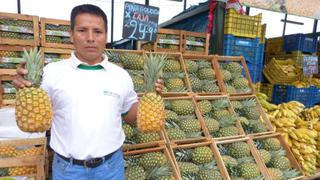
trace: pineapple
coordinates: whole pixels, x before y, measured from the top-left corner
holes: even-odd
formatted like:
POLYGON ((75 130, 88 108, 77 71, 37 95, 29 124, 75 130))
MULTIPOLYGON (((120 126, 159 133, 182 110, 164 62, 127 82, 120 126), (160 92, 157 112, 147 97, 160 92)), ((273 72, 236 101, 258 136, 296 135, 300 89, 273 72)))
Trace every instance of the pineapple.
POLYGON ((250 91, 249 87, 249 83, 247 79, 243 77, 239 77, 241 78, 237 78, 232 81, 232 85, 236 90, 240 90, 241 91, 246 92, 250 91))
POLYGON ((185 88, 184 82, 183 79, 179 78, 169 78, 171 79, 167 79, 165 82, 165 85, 168 89, 170 92, 179 92, 184 90, 185 88))
POLYGON ((212 108, 211 102, 208 100, 200 100, 199 102, 198 100, 198 104, 197 102, 200 111, 202 115, 206 114, 210 112, 212 108))
POLYGON ((244 142, 235 142, 227 146, 228 150, 228 154, 233 157, 236 158, 241 158, 246 157, 251 155, 250 148, 248 144, 244 142))
POLYGON ((241 75, 242 71, 242 68, 240 64, 236 62, 231 62, 229 63, 225 63, 224 65, 224 69, 228 71, 233 75, 241 75))
POLYGON ((134 128, 129 124, 123 124, 122 127, 124 131, 126 138, 127 139, 132 139, 134 137, 135 133, 134 128))
POLYGON ((238 112, 243 108, 243 106, 241 102, 239 101, 234 101, 236 100, 232 101, 231 100, 231 104, 235 111, 238 112))
POLYGON ((194 114, 194 108, 193 104, 191 100, 174 100, 171 102, 172 110, 175 112, 179 115, 187 115, 194 114))
POLYGON ((135 139, 136 142, 139 143, 146 143, 150 142, 159 141, 161 139, 159 134, 157 133, 151 132, 149 133, 138 133, 135 139))
POLYGON ((125 179, 128 180, 145 180, 146 178, 146 173, 144 169, 142 168, 144 167, 138 166, 130 166, 125 169, 125 179))
POLYGON ((234 167, 238 166, 238 163, 236 159, 232 157, 227 155, 223 155, 222 158, 223 161, 226 167, 234 167))
POLYGON ((202 80, 215 80, 216 78, 214 70, 211 68, 203 68, 201 69, 197 72, 198 74, 199 79, 202 80))
POLYGON ((202 80, 202 84, 203 84, 202 88, 202 92, 209 93, 216 93, 220 91, 219 87, 218 86, 215 82, 208 80, 202 80))
POLYGON ((43 154, 44 150, 44 148, 42 147, 33 147, 29 148, 20 150, 17 151, 17 153, 16 157, 24 157, 35 156, 43 154))
POLYGON ((184 162, 178 161, 177 163, 180 171, 182 175, 183 174, 191 174, 189 173, 193 174, 191 173, 197 174, 199 171, 199 167, 195 164, 191 162, 184 162))
POLYGON ((218 136, 221 137, 235 136, 239 134, 239 131, 237 127, 233 126, 226 126, 228 127, 224 127, 220 128, 218 136))
POLYGON ((154 168, 159 167, 166 165, 167 161, 166 156, 161 152, 149 152, 151 153, 147 153, 143 154, 139 161, 140 164, 146 169, 154 168))
POLYGON ((62 42, 62 38, 58 36, 46 35, 46 41, 50 43, 61 43, 62 42))
POLYGON ((38 171, 37 170, 36 166, 18 166, 16 167, 10 167, 9 170, 9 175, 12 176, 20 176, 25 175, 34 174, 38 171))
POLYGON ((230 72, 226 70, 221 70, 221 74, 223 79, 223 81, 227 81, 231 80, 232 76, 230 72))
POLYGON ((208 129, 209 133, 213 133, 219 131, 220 124, 217 120, 210 118, 205 118, 204 121, 205 119, 205 123, 208 129))
POLYGON ((7 158, 12 157, 16 157, 17 155, 17 151, 15 147, 13 146, 2 146, 4 147, 0 147, 0 158, 4 158, 9 157, 7 158))
POLYGON ((276 168, 267 168, 267 170, 270 175, 271 178, 272 176, 273 180, 283 180, 284 178, 283 179, 283 174, 281 170, 276 168))
POLYGON ((269 165, 274 168, 278 168, 282 170, 286 170, 291 168, 291 166, 290 162, 288 158, 284 156, 279 156, 281 157, 274 157, 270 160, 269 165))
POLYGON ((229 84, 225 84, 225 86, 227 93, 231 94, 235 94, 237 92, 235 88, 229 84))
POLYGON ((199 67, 197 63, 195 61, 189 60, 187 61, 186 62, 186 69, 188 73, 196 73, 197 72, 199 67))
POLYGON ((181 67, 179 61, 172 59, 168 59, 165 63, 165 65, 163 69, 164 72, 179 72, 181 71, 181 67))
POLYGON ((262 161, 266 164, 270 162, 271 158, 271 155, 267 150, 263 149, 259 149, 258 152, 261 157, 262 161))
POLYGON ((36 49, 30 51, 29 55, 25 49, 23 56, 26 61, 27 61, 26 66, 28 73, 26 79, 32 83, 32 87, 28 87, 18 90, 16 97, 16 109, 15 114, 17 122, 18 127, 23 131, 30 132, 42 132, 47 130, 51 127, 52 115, 51 102, 49 97, 43 89, 39 88, 40 84, 41 75, 42 75, 43 62, 41 56, 41 52, 36 49))
POLYGON ((137 122, 137 126, 140 131, 145 132, 157 132, 161 130, 164 125, 165 119, 165 115, 164 104, 163 100, 160 95, 156 94, 154 85, 159 76, 164 64, 165 56, 160 56, 151 54, 146 61, 145 66, 145 82, 146 88, 145 86, 146 93, 141 97, 140 102, 138 107, 137 122))
MULTIPOLYGON (((121 53, 120 55, 119 53, 119 58, 120 58, 123 65, 125 69, 136 70, 143 70, 144 68, 144 59, 142 55, 140 55, 132 53, 121 53)), ((152 56, 152 55, 149 57, 153 58, 157 58, 157 56, 152 56)), ((159 63, 159 65, 165 63, 163 62, 161 63, 159 63)), ((161 65, 161 69, 163 66, 164 65, 161 65)), ((154 72, 152 73, 156 73, 158 72, 154 72)), ((145 65, 146 67, 146 64, 145 65)))
POLYGON ((166 121, 172 121, 177 122, 179 118, 177 114, 178 113, 176 113, 173 111, 165 109, 165 117, 166 121))
POLYGON ((189 74, 189 78, 192 89, 194 92, 200 92, 202 88, 202 83, 200 79, 195 75, 193 74, 189 74))
POLYGON ((199 180, 221 180, 223 179, 219 171, 218 170, 202 169, 201 171, 200 169, 198 176, 199 176, 199 180))
POLYGON ((279 140, 276 138, 268 138, 263 140, 262 141, 262 145, 264 148, 265 149, 268 151, 276 151, 281 149, 281 145, 279 140))
POLYGON ((166 129, 166 131, 170 140, 176 140, 185 139, 186 137, 186 133, 182 130, 178 128, 168 128, 170 129, 166 129))
POLYGON ((260 176, 260 172, 258 166, 254 163, 244 163, 239 165, 239 170, 241 177, 248 179, 253 178, 260 176))
POLYGON ((181 120, 179 123, 180 128, 185 132, 187 137, 193 137, 198 135, 199 133, 201 136, 201 127, 200 122, 196 119, 187 119, 185 120, 181 120))
POLYGON ((197 147, 193 149, 192 156, 192 162, 194 162, 196 164, 201 164, 210 163, 213 159, 213 154, 212 150, 209 147, 205 146, 201 146, 203 147, 197 147))

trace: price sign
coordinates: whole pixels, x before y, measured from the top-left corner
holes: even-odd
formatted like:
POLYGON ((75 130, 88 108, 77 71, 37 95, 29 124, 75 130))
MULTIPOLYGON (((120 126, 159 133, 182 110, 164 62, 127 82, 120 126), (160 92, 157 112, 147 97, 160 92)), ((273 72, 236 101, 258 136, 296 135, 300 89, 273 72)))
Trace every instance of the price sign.
POLYGON ((136 40, 146 41, 150 41, 154 42, 156 39, 156 35, 158 27, 159 12, 159 8, 158 7, 148 6, 130 2, 125 2, 124 9, 123 31, 122 36, 124 38, 136 40))
POLYGON ((303 73, 306 75, 310 75, 319 73, 318 72, 318 57, 316 56, 303 56, 303 73))

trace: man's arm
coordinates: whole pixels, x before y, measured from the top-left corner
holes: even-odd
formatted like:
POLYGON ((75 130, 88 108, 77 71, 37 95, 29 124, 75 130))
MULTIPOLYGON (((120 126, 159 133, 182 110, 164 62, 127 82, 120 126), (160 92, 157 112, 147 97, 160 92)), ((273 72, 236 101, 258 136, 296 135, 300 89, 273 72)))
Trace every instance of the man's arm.
POLYGON ((137 116, 138 106, 138 102, 137 102, 133 104, 126 115, 123 116, 123 120, 128 123, 131 124, 135 123, 137 116))

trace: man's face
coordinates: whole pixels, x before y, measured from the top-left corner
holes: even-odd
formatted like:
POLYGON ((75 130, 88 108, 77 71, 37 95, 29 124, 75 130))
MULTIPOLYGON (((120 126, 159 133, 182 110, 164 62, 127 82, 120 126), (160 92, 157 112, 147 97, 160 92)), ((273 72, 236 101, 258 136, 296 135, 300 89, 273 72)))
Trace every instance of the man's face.
POLYGON ((77 15, 75 19, 75 24, 74 28, 71 32, 71 39, 75 47, 75 56, 82 61, 92 65, 101 62, 102 58, 102 54, 105 48, 107 38, 107 34, 104 23, 103 18, 92 14, 87 13, 83 13, 77 15))

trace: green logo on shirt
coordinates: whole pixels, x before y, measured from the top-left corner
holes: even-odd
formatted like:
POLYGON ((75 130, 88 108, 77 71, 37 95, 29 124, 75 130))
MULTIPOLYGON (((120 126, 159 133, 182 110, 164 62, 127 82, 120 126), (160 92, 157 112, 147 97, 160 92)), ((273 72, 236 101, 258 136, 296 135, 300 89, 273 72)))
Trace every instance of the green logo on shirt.
POLYGON ((103 93, 104 95, 109 96, 110 96, 118 98, 121 97, 119 95, 110 91, 106 90, 104 90, 103 93))

